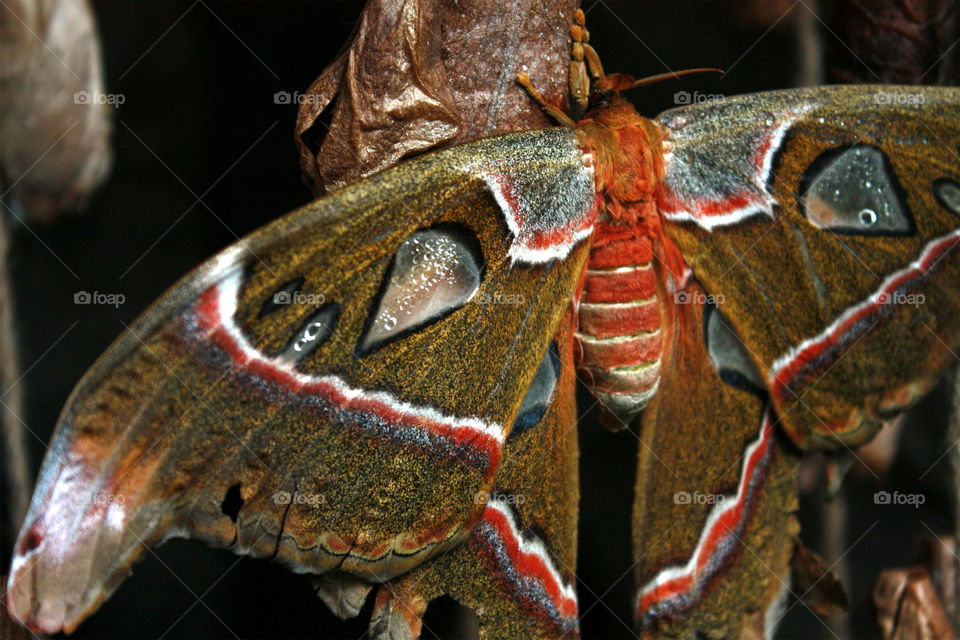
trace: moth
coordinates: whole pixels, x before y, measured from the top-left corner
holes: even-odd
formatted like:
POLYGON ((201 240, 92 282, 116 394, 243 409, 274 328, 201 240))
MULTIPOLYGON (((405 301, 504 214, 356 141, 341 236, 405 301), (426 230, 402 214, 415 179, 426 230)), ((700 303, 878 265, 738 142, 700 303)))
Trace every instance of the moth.
POLYGON ((424 155, 306 205, 226 248, 179 281, 118 338, 80 381, 63 411, 15 549, 6 598, 11 613, 40 632, 71 631, 114 591, 146 546, 182 536, 279 562, 312 578, 319 596, 341 617, 355 616, 372 596, 371 636, 417 638, 428 603, 444 594, 477 611, 482 638, 578 636, 575 578, 578 493, 575 388, 578 379, 588 384, 614 428, 639 420, 641 439, 634 517, 637 630, 645 637, 760 637, 772 634, 789 588, 794 545, 798 451, 855 448, 930 388, 950 363, 960 338, 958 283, 960 231, 960 90, 943 88, 852 86, 780 91, 694 105, 644 119, 620 94, 637 83, 624 75, 604 74, 578 14, 570 69, 574 118, 544 104, 563 126, 491 138, 424 155), (892 95, 923 95, 923 101, 882 99, 892 95))

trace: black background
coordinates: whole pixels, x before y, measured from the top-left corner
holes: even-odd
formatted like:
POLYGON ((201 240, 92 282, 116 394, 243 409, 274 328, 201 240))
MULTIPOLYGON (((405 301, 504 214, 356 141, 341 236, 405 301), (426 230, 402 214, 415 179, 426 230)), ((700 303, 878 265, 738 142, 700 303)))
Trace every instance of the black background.
MULTIPOLYGON (((21 360, 28 373, 24 381, 33 470, 38 467, 55 420, 73 385, 116 336, 179 276, 226 244, 311 198, 300 179, 293 137, 296 106, 274 104, 275 91, 304 91, 344 43, 360 10, 358 2, 101 2, 93 3, 103 44, 107 91, 125 94, 114 131, 115 167, 106 185, 94 196, 87 213, 28 230, 14 221, 12 254, 21 360), (73 294, 80 290, 123 294, 127 300, 120 308, 73 305, 73 294)), ((343 623, 333 618, 303 580, 280 567, 178 539, 147 555, 113 597, 74 634, 78 638, 279 638, 362 637, 370 607, 356 620, 343 623)), ((722 79, 701 75, 636 91, 630 97, 646 116, 674 106, 675 91, 732 94, 795 86, 795 41, 787 20, 775 29, 736 20, 726 3, 669 1, 584 3, 593 40, 608 70, 641 76, 690 67, 717 66, 731 70, 722 79)), ((579 594, 583 636, 589 638, 632 636, 629 523, 636 455, 635 437, 604 432, 591 411, 580 424, 582 488, 579 594)), ((918 428, 896 466, 889 486, 926 491, 928 499, 922 510, 875 510, 871 498, 876 486, 857 479, 845 491, 852 510, 847 523, 850 544, 866 533, 847 555, 853 569, 849 588, 859 607, 854 634, 867 636, 863 600, 878 570, 908 562, 912 536, 925 533, 924 522, 939 534, 950 530, 947 503, 936 482, 943 479, 945 462, 921 484, 911 480, 935 458, 943 413, 931 402, 921 409, 918 428)), ((780 631, 783 637, 834 637, 810 614, 796 605, 780 631)), ((810 498, 804 502, 805 536, 815 545, 820 510, 810 498)), ((8 567, 16 530, 3 521, 0 561, 8 567)), ((448 633, 448 616, 430 613, 424 635, 448 633)))

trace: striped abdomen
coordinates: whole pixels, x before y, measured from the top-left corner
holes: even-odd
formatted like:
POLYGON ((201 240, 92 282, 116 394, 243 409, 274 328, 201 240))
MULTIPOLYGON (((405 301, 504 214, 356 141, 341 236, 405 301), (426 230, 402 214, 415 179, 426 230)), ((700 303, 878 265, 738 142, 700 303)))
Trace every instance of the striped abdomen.
POLYGON ((587 379, 593 393, 612 417, 616 418, 611 426, 618 427, 617 420, 625 425, 645 407, 656 391, 660 377, 661 339, 659 306, 650 238, 626 234, 619 237, 612 227, 598 228, 596 236, 602 241, 595 243, 588 260, 586 277, 579 308, 579 329, 577 337, 580 348, 579 372, 587 379))

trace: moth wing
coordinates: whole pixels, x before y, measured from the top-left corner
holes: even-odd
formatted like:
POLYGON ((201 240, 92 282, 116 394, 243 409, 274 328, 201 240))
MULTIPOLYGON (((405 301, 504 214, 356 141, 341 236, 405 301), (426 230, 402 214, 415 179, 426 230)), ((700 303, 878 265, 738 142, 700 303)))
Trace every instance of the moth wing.
POLYGON ((9 583, 9 609, 28 624, 47 632, 72 629, 112 592, 145 546, 173 536, 192 537, 245 554, 277 559, 298 572, 319 573, 333 569, 371 583, 385 581, 462 542, 480 520, 502 461, 506 441, 580 278, 594 214, 594 183, 572 131, 557 129, 494 138, 418 158, 297 210, 224 250, 176 284, 115 342, 79 383, 63 411, 17 546, 9 583))
POLYGON ((579 633, 575 578, 577 541, 578 463, 576 388, 573 343, 576 322, 572 307, 568 308, 533 385, 525 405, 531 408, 505 442, 503 462, 479 522, 464 544, 379 587, 370 629, 374 637, 417 637, 422 630, 437 634, 425 626, 421 618, 428 603, 443 593, 477 612, 480 638, 545 638, 576 637, 579 633))
POLYGON ((796 457, 780 446, 775 417, 764 394, 753 386, 759 379, 745 348, 717 308, 699 302, 705 294, 694 280, 683 291, 693 302, 677 306, 664 342, 665 351, 660 389, 643 415, 633 522, 636 592, 635 613, 641 637, 771 637, 789 592, 791 555, 798 526, 795 514, 797 508, 796 457))
POLYGON ((960 339, 960 298, 955 294, 960 270, 960 161, 960 89, 950 88, 870 86, 842 86, 761 93, 667 112, 658 118, 665 130, 665 175, 657 196, 667 236, 675 243, 709 297, 723 309, 761 373, 779 419, 798 446, 836 448, 859 444, 872 437, 883 419, 905 408, 936 381, 960 339))

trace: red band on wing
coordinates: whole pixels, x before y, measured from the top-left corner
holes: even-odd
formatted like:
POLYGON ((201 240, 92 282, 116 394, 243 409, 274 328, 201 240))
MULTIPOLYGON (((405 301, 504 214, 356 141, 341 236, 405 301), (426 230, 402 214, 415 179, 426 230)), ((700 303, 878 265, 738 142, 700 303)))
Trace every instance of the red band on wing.
POLYGON ((498 467, 503 443, 502 428, 474 417, 463 418, 445 415, 431 407, 418 407, 402 401, 385 392, 373 392, 352 387, 340 378, 332 375, 312 376, 297 371, 289 364, 271 358, 255 349, 232 321, 239 290, 239 274, 234 274, 203 292, 187 315, 188 339, 206 346, 212 346, 229 360, 229 375, 245 374, 267 383, 269 387, 286 392, 294 400, 327 407, 334 415, 330 419, 344 421, 420 447, 426 443, 432 450, 439 446, 443 454, 482 464, 491 480, 498 467), (347 420, 350 415, 361 418, 347 420))
POLYGON ((747 447, 737 493, 714 505, 708 515, 696 547, 685 565, 672 567, 662 570, 639 591, 637 601, 637 616, 644 628, 661 618, 674 615, 692 607, 700 598, 705 588, 740 550, 740 541, 757 498, 765 481, 774 450, 773 441, 773 412, 768 408, 764 413, 758 438, 747 447))
POLYGON ((888 276, 876 290, 866 299, 844 311, 838 318, 819 334, 806 340, 776 360, 771 368, 771 394, 778 407, 793 397, 807 384, 816 378, 879 323, 893 314, 900 305, 909 300, 908 295, 918 289, 926 278, 954 248, 960 245, 960 228, 950 233, 932 240, 926 245, 919 258, 904 268, 888 276))
POLYGON ((495 573, 520 597, 544 615, 564 635, 577 632, 577 603, 574 589, 564 583, 551 558, 538 538, 524 539, 506 502, 493 498, 487 505, 480 522, 471 537, 471 544, 476 545, 495 567, 495 573))
POLYGON ((739 211, 743 211, 754 205, 759 210, 766 202, 755 193, 746 191, 727 195, 721 199, 711 196, 694 199, 685 199, 680 197, 665 183, 660 183, 657 190, 657 201, 659 209, 670 219, 677 216, 685 216, 683 220, 692 219, 700 220, 719 219, 735 215, 739 211))
POLYGON ((684 146, 684 140, 670 138, 675 149, 665 154, 665 176, 656 189, 657 205, 664 218, 673 222, 691 222, 708 231, 718 227, 738 224, 757 215, 773 216, 773 208, 777 202, 767 189, 773 160, 796 116, 812 108, 808 106, 800 109, 798 114, 783 114, 766 126, 757 127, 748 138, 747 157, 722 157, 723 150, 702 150, 684 146))
POLYGON ((550 211, 541 210, 543 203, 536 201, 534 197, 544 197, 540 192, 525 195, 507 173, 486 173, 483 178, 500 208, 513 238, 508 254, 513 262, 537 264, 565 258, 576 245, 590 236, 597 216, 598 200, 593 190, 593 169, 584 165, 580 176, 585 185, 568 184, 562 190, 552 194, 558 198, 550 211), (589 189, 583 188, 586 184, 590 185, 589 189))

